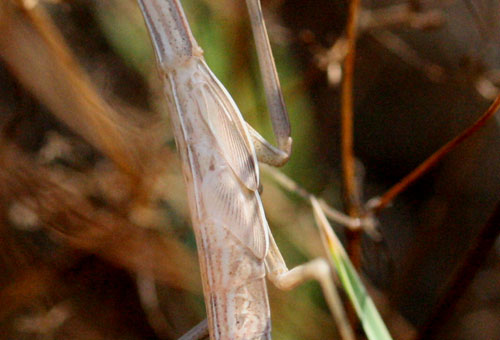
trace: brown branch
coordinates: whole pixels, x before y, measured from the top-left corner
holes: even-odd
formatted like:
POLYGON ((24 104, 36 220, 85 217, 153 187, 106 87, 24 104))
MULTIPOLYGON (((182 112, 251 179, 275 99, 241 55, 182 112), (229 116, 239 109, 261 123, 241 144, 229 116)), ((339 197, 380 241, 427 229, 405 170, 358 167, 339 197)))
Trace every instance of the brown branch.
MULTIPOLYGON (((343 200, 347 214, 352 217, 359 217, 361 210, 359 192, 357 188, 355 169, 355 160, 353 148, 353 85, 355 61, 356 43, 359 9, 360 5, 358 0, 351 0, 349 8, 349 12, 346 33, 347 31, 347 53, 344 63, 344 69, 342 81, 341 108, 341 150, 343 182, 343 200)), ((361 243, 362 229, 356 230, 346 230, 347 244, 346 250, 355 268, 359 270, 361 266, 361 243)), ((355 329, 357 321, 355 312, 353 306, 347 303, 347 314, 351 324, 355 329)))
POLYGON ((378 214, 393 201, 393 199, 426 173, 445 157, 450 152, 466 139, 473 134, 483 126, 484 126, 488 119, 492 117, 500 107, 500 93, 491 105, 481 117, 471 126, 439 149, 399 182, 396 184, 380 197, 373 209, 376 215, 378 214))
MULTIPOLYGON (((359 0, 351 0, 349 10, 349 15, 347 25, 347 54, 344 63, 344 76, 342 80, 341 113, 342 122, 341 131, 342 138, 341 142, 342 160, 344 200, 346 211, 351 217, 359 217, 361 210, 360 199, 358 195, 355 170, 355 159, 353 149, 353 85, 356 44, 357 25, 359 6, 359 0)), ((361 252, 360 231, 347 232, 348 240, 347 251, 355 267, 359 269, 361 264, 361 252)))

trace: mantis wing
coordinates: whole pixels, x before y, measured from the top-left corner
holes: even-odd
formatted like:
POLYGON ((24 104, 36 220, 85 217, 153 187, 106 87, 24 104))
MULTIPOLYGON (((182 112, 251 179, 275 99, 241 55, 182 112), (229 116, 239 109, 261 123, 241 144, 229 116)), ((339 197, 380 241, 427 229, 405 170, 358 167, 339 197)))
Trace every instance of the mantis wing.
POLYGON ((231 232, 237 239, 252 251, 257 258, 263 259, 267 253, 268 245, 268 226, 257 190, 259 185, 258 166, 253 145, 250 140, 246 126, 236 105, 230 96, 202 60, 198 65, 199 73, 193 78, 197 86, 193 96, 201 113, 204 118, 217 144, 218 149, 223 161, 215 163, 215 169, 207 173, 203 181, 202 194, 206 209, 211 219, 221 224, 231 232))
POLYGON ((247 189, 237 180, 234 174, 230 169, 223 168, 218 171, 212 172, 204 178, 203 185, 201 192, 207 213, 213 221, 224 226, 226 228, 259 259, 264 259, 267 253, 269 240, 268 239, 268 233, 269 227, 265 218, 260 198, 256 192, 247 189))
POLYGON ((253 191, 257 191, 259 184, 259 180, 258 167, 254 147, 251 141, 244 121, 239 110, 231 97, 227 91, 210 70, 203 60, 198 64, 201 78, 207 78, 201 81, 203 87, 200 92, 202 104, 200 103, 204 108, 209 127, 215 137, 225 159, 240 181, 249 189, 253 191))

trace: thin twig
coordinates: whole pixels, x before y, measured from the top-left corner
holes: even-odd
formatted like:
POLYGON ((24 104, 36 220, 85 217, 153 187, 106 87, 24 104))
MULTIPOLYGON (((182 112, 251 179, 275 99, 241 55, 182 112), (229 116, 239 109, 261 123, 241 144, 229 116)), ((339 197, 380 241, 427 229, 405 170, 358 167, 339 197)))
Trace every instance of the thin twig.
POLYGON ((387 49, 396 55, 409 65, 419 71, 424 73, 425 76, 434 82, 444 82, 447 78, 447 74, 443 67, 428 60, 423 57, 399 36, 387 30, 379 30, 375 31, 369 31, 368 34, 387 49))
POLYGON ((450 152, 466 139, 473 134, 483 126, 484 126, 488 119, 492 117, 500 107, 500 93, 486 111, 473 125, 469 127, 434 153, 410 173, 399 182, 392 187, 377 200, 376 204, 372 208, 376 215, 378 214, 393 201, 393 199, 426 173, 445 157, 450 152))
POLYGON ((342 95, 341 99, 342 108, 341 112, 342 120, 342 155, 343 183, 345 194, 344 200, 346 205, 346 209, 351 217, 359 214, 358 206, 354 197, 356 192, 355 169, 355 161, 353 151, 353 85, 356 39, 357 15, 359 4, 359 0, 352 0, 350 4, 349 13, 349 17, 347 27, 347 54, 344 63, 344 76, 342 80, 342 95))
POLYGON ((469 0, 465 0, 464 3, 471 15, 473 19, 476 24, 478 31, 481 36, 482 40, 487 40, 489 35, 489 28, 487 22, 485 22, 481 15, 481 12, 477 5, 478 4, 473 1, 469 0))
MULTIPOLYGON (((415 6, 411 6, 402 4, 398 4, 378 9, 366 9, 361 6, 359 10, 359 16, 357 28, 357 37, 365 33, 373 35, 382 44, 406 61, 406 57, 409 56, 407 63, 422 71, 430 78, 435 81, 443 72, 441 67, 431 65, 432 63, 425 61, 406 43, 395 35, 388 31, 390 27, 398 25, 408 26, 415 29, 429 29, 439 27, 443 25, 445 21, 442 11, 438 10, 417 11, 415 6), (429 64, 429 69, 427 69, 427 64, 429 64), (438 73, 435 77, 433 73, 438 73)), ((329 49, 324 49, 318 45, 317 59, 320 69, 327 71, 329 84, 335 86, 340 84, 342 74, 341 67, 341 63, 345 60, 348 46, 347 42, 348 38, 343 33, 329 49)))
POLYGON ((398 25, 406 25, 418 29, 428 29, 438 27, 444 24, 444 19, 442 11, 438 10, 430 10, 423 12, 415 11, 406 4, 399 4, 378 9, 365 9, 360 12, 360 18, 359 31, 363 32, 376 29, 385 28, 398 25))
MULTIPOLYGON (((357 25, 359 6, 359 0, 351 0, 349 8, 349 13, 346 32, 347 32, 347 54, 344 63, 344 75, 342 79, 341 112, 341 135, 342 137, 341 144, 343 183, 343 198, 346 211, 352 217, 359 217, 361 213, 361 204, 356 181, 355 166, 355 159, 353 149, 353 85, 356 44, 357 25)), ((348 254, 356 269, 359 269, 361 265, 361 231, 346 232, 348 241, 347 248, 348 254)))

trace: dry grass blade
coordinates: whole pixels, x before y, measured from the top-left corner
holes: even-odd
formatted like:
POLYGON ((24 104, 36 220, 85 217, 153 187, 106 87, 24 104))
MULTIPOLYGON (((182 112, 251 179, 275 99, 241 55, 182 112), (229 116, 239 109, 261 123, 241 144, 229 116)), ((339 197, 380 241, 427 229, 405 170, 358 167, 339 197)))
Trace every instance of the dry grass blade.
POLYGON ((0 199, 4 202, 22 200, 30 204, 29 208, 35 212, 45 228, 73 248, 96 254, 135 273, 147 271, 151 272, 154 278, 173 287, 196 292, 200 291, 199 283, 191 273, 197 268, 196 260, 187 249, 174 239, 163 237, 156 232, 138 227, 119 214, 108 210, 98 210, 85 198, 60 186, 53 180, 50 171, 32 162, 12 145, 2 148, 0 160, 0 187, 4 188, 0 199))
POLYGON ((0 4, 0 55, 22 84, 47 106, 56 117, 110 158, 129 174, 139 177, 146 165, 142 155, 150 155, 155 148, 154 139, 146 140, 147 134, 136 133, 130 121, 121 116, 108 105, 99 95, 67 46, 61 34, 40 5, 30 10, 24 10, 7 1, 0 4), (147 143, 148 152, 141 152, 141 145, 144 149, 147 143))

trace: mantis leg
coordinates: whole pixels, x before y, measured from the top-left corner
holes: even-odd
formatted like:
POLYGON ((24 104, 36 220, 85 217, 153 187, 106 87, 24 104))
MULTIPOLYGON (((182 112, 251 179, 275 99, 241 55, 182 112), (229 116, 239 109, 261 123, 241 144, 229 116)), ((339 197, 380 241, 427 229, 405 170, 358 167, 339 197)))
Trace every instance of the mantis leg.
POLYGON ((339 332, 343 340, 355 340, 353 331, 348 321, 342 305, 340 297, 333 281, 331 269, 327 261, 322 258, 318 258, 289 270, 287 267, 271 233, 269 233, 269 252, 266 258, 266 264, 268 272, 268 278, 278 289, 285 290, 290 290, 304 282, 313 279, 320 283, 325 299, 338 326, 339 332))
MULTIPOLYGON (((354 333, 348 321, 339 295, 333 280, 331 268, 326 260, 322 258, 318 258, 289 270, 275 241, 271 233, 269 233, 269 251, 266 257, 267 277, 279 290, 288 290, 292 289, 308 280, 315 280, 320 283, 325 299, 338 327, 339 332, 343 340, 355 340, 354 333)), ((206 318, 178 340, 196 340, 205 338, 208 334, 208 324, 206 318)))
POLYGON ((288 160, 290 156, 290 153, 287 153, 275 147, 267 141, 249 124, 247 123, 247 127, 251 138, 254 145, 258 161, 275 167, 283 166, 288 160))
POLYGON ((209 335, 208 325, 208 321, 209 320, 205 319, 195 326, 181 337, 177 340, 198 340, 207 338, 209 335))
MULTIPOLYGON (((280 84, 275 65, 270 44, 265 25, 259 0, 246 0, 256 47, 262 79, 266 95, 266 99, 271 118, 274 133, 276 137, 278 149, 274 148, 257 133, 258 137, 258 145, 264 146, 259 151, 262 155, 262 161, 271 165, 283 165, 288 159, 291 153, 292 142, 290 125, 287 111, 285 106, 280 84), (272 147, 274 150, 269 152, 272 147)), ((251 129, 253 138, 256 130, 251 129)))

